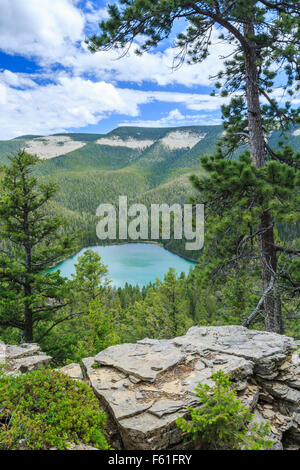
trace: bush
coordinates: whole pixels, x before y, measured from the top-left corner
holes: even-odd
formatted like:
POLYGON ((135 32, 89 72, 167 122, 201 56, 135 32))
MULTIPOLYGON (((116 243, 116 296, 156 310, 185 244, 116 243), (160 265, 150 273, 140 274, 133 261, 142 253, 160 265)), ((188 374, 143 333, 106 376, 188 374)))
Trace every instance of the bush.
POLYGON ((266 423, 258 425, 251 422, 254 416, 236 397, 236 392, 231 389, 231 383, 228 376, 223 371, 219 371, 211 377, 215 383, 214 387, 198 384, 196 391, 201 405, 198 409, 189 408, 191 420, 186 420, 183 418, 178 418, 177 423, 181 430, 191 436, 193 440, 203 448, 215 449, 256 450, 260 450, 271 447, 274 443, 266 439, 270 434, 270 426, 266 423))
POLYGON ((26 439, 26 445, 29 449, 36 450, 48 449, 54 447, 60 450, 67 449, 70 443, 84 443, 105 450, 109 448, 105 435, 106 414, 99 408, 99 404, 92 391, 87 385, 74 380, 58 372, 44 370, 32 372, 15 378, 3 375, 0 376, 0 450, 13 450, 18 449, 20 440, 26 439))

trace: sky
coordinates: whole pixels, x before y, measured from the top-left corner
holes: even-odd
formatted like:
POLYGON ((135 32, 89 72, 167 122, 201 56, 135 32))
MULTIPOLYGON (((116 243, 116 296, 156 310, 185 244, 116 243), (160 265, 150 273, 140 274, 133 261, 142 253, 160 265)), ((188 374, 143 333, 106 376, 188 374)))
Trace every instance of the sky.
POLYGON ((169 41, 165 41, 158 49, 137 57, 132 50, 126 57, 119 59, 115 51, 91 53, 87 49, 85 39, 99 30, 99 21, 107 17, 107 0, 0 0, 0 140, 7 140, 22 135, 47 135, 64 132, 81 132, 106 133, 120 125, 131 125, 153 127, 216 124, 220 124, 220 107, 223 99, 210 97, 213 81, 209 79, 222 67, 221 56, 226 55, 228 47, 215 42, 211 54, 205 64, 185 65, 176 71, 172 70, 175 32, 185 30, 185 23, 178 23, 169 41))
POLYGON ((186 26, 184 22, 177 23, 169 40, 162 43, 160 47, 139 57, 132 51, 121 60, 115 51, 89 53, 84 39, 99 31, 98 22, 107 17, 107 1, 101 0, 0 0, 0 139, 5 140, 24 135, 46 135, 65 132, 81 132, 106 133, 121 125, 154 127, 220 124, 220 107, 225 98, 210 97, 213 81, 210 77, 218 72, 223 66, 222 58, 230 53, 230 45, 220 43, 215 35, 210 55, 204 64, 184 65, 176 71, 172 70, 174 51, 174 39, 179 31, 183 31, 186 26))

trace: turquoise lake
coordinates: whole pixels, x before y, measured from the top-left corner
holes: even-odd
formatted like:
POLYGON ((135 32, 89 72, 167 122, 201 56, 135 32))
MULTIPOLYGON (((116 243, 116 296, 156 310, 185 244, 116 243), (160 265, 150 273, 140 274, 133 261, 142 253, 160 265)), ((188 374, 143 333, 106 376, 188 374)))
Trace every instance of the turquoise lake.
POLYGON ((157 277, 163 280, 164 275, 167 273, 170 267, 175 269, 178 274, 184 272, 188 274, 190 270, 196 263, 188 261, 172 253, 157 245, 152 244, 134 243, 128 243, 130 244, 106 246, 96 246, 85 248, 77 254, 61 263, 54 268, 55 271, 59 269, 64 277, 70 278, 75 272, 75 265, 79 256, 83 254, 88 249, 92 249, 101 256, 103 262, 108 268, 111 281, 113 286, 118 287, 124 287, 126 283, 134 285, 145 286, 151 282, 155 281, 157 277))

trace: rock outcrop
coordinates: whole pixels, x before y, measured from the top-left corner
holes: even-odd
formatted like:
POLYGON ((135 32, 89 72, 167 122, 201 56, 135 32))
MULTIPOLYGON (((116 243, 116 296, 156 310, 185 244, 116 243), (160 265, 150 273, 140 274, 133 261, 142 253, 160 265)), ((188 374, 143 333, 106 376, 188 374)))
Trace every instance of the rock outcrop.
POLYGON ((52 359, 53 358, 43 353, 40 348, 38 344, 23 344, 18 346, 12 345, 5 345, 4 343, 0 343, 0 364, 3 364, 5 368, 6 374, 17 375, 23 373, 30 372, 30 371, 48 367, 52 359))
MULTIPOLYGON (((186 335, 170 340, 156 340, 146 339, 134 344, 124 344, 111 347, 99 353, 96 357, 83 359, 84 378, 79 364, 71 364, 59 370, 76 380, 88 380, 101 404, 109 414, 109 420, 115 448, 124 448, 128 450, 150 450, 177 449, 182 450, 192 447, 176 424, 177 417, 188 417, 188 406, 201 406, 194 390, 198 383, 213 385, 212 374, 221 369, 229 375, 239 397, 253 412, 255 422, 270 422, 275 449, 300 449, 300 363, 299 354, 293 352, 296 345, 292 338, 260 331, 254 331, 238 326, 225 326, 223 327, 195 327, 190 329, 186 335)), ((5 364, 5 372, 14 376, 48 366, 51 360, 50 356, 45 355, 37 344, 25 344, 18 346, 0 344, 0 364, 5 364)))
POLYGON ((222 327, 195 327, 190 329, 187 335, 170 340, 154 340, 146 339, 135 344, 125 344, 111 347, 100 353, 94 358, 83 359, 85 373, 95 393, 110 412, 118 427, 125 449, 143 449, 184 449, 190 445, 184 441, 184 436, 176 425, 176 418, 188 415, 187 407, 199 405, 194 389, 199 382, 212 385, 212 374, 221 369, 229 375, 240 399, 254 412, 254 420, 258 422, 264 420, 270 422, 276 449, 300 447, 300 367, 299 356, 291 354, 295 344, 291 338, 270 333, 250 330, 237 326, 226 326, 222 327))
POLYGON ((66 375, 75 380, 83 381, 84 379, 82 371, 80 364, 74 363, 73 363, 61 368, 56 370, 66 375))

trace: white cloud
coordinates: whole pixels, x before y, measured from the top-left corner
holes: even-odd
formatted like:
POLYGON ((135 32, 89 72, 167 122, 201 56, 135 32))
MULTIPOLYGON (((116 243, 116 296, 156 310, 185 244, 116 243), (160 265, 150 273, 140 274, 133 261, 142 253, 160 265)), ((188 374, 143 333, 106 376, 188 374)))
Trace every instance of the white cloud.
MULTIPOLYGON (((0 100, 1 104, 0 127, 0 139, 9 139, 25 134, 48 134, 66 131, 71 128, 77 129, 92 124, 97 124, 100 120, 108 117, 113 113, 134 118, 140 117, 140 105, 157 102, 178 103, 189 108, 198 105, 199 109, 205 109, 209 107, 213 109, 218 109, 219 105, 218 99, 205 95, 186 93, 178 93, 154 91, 144 91, 119 88, 104 81, 95 82, 81 77, 74 77, 62 74, 53 77, 54 83, 39 85, 31 79, 24 78, 23 74, 15 74, 5 71, 0 74, 0 100)), ((199 119, 194 115, 184 116, 178 109, 174 109, 168 116, 162 118, 161 125, 168 125, 199 119)))
POLYGON ((0 103, 1 105, 5 105, 7 101, 7 96, 6 87, 2 84, 0 82, 0 103))
POLYGON ((1 80, 0 76, 0 102, 2 102, 0 120, 0 138, 4 140, 25 134, 49 134, 57 132, 63 132, 72 127, 78 128, 97 123, 103 118, 112 113, 124 114, 133 117, 139 115, 138 107, 140 103, 145 101, 145 97, 132 94, 130 101, 127 101, 120 91, 111 84, 103 82, 94 82, 77 77, 61 76, 56 84, 51 84, 24 89, 16 89, 1 80))
MULTIPOLYGON (((207 94, 171 92, 171 85, 182 85, 194 90, 201 85, 211 85, 210 76, 216 74, 223 65, 222 57, 230 54, 232 46, 218 42, 215 33, 211 53, 205 64, 183 65, 179 70, 171 71, 175 51, 170 47, 163 51, 149 52, 140 57, 136 56, 133 51, 121 60, 117 60, 117 53, 113 51, 90 54, 84 41, 86 32, 98 30, 97 23, 103 18, 107 17, 107 11, 95 1, 86 1, 85 12, 79 9, 79 0, 0 0, 1 13, 0 20, 0 49, 7 53, 31 57, 43 68, 37 75, 0 70, 0 139, 8 139, 24 134, 48 134, 66 131, 71 128, 79 129, 97 123, 113 114, 119 114, 124 121, 127 116, 135 119, 125 125, 158 126, 171 126, 191 124, 219 124, 215 113, 228 99, 217 97, 212 97, 207 94), (156 120, 145 120, 141 114, 141 105, 158 102, 171 103, 174 108, 169 114, 162 115, 156 120), (143 82, 150 82, 163 87, 168 86, 167 91, 145 91, 135 88, 143 82), (60 63, 65 72, 55 72, 52 65, 60 63), (123 82, 130 82, 132 88, 123 89, 118 85, 123 82), (185 113, 182 108, 189 110, 185 113)), ((282 91, 278 90, 275 94, 277 99, 281 97, 282 91)))
POLYGON ((34 81, 25 74, 17 74, 12 72, 8 70, 4 70, 1 74, 1 79, 2 83, 4 83, 10 86, 18 88, 35 88, 37 85, 34 81))
POLYGON ((201 64, 190 65, 184 64, 178 69, 173 69, 173 61, 176 53, 176 49, 170 47, 163 51, 153 52, 146 52, 141 56, 134 55, 134 44, 127 55, 119 60, 119 53, 115 51, 101 51, 94 54, 89 53, 86 43, 82 43, 80 49, 73 50, 63 58, 64 65, 71 68, 74 74, 79 75, 85 73, 89 73, 98 78, 110 80, 140 83, 147 81, 155 83, 161 86, 176 84, 184 85, 189 87, 202 85, 209 86, 215 81, 210 78, 222 69, 223 63, 222 57, 231 53, 231 45, 216 42, 211 48, 211 55, 206 59, 205 65, 201 64))
POLYGON ((147 81, 163 86, 174 84, 181 84, 186 86, 211 85, 209 77, 217 72, 222 66, 221 56, 227 55, 231 50, 231 45, 219 43, 216 32, 213 37, 214 43, 211 47, 211 54, 205 62, 205 66, 198 64, 190 66, 185 64, 178 70, 172 70, 173 60, 176 51, 171 47, 163 51, 147 52, 140 57, 133 54, 134 46, 128 55, 117 61, 118 54, 114 51, 100 52, 91 55, 84 41, 86 35, 99 31, 98 24, 102 19, 107 18, 107 8, 99 8, 95 2, 87 1, 85 7, 85 11, 80 10, 77 0, 0 0, 1 11, 0 24, 0 49, 7 53, 35 57, 40 65, 49 68, 55 63, 59 63, 64 67, 70 67, 74 75, 90 74, 100 80, 110 80, 140 83, 147 81))
POLYGON ((72 0, 0 0, 1 11, 0 22, 0 47, 5 53, 18 54, 26 56, 46 58, 53 61, 64 56, 68 50, 68 46, 73 45, 84 38, 84 32, 85 20, 83 15, 72 0))
POLYGON ((108 18, 109 16, 108 12, 107 7, 102 8, 98 8, 98 6, 92 1, 87 1, 85 6, 86 10, 85 15, 85 19, 89 30, 96 33, 98 30, 98 26, 101 21, 108 18))
POLYGON ((185 116, 177 109, 173 109, 168 115, 168 120, 177 121, 181 121, 185 119, 185 116))
POLYGON ((166 127, 194 125, 217 125, 221 123, 221 120, 216 118, 211 115, 207 114, 182 114, 178 109, 174 109, 166 115, 161 118, 157 120, 136 120, 130 122, 126 121, 119 124, 121 126, 127 126, 150 127, 166 127))
POLYGON ((170 103, 179 103, 184 105, 188 109, 198 111, 212 111, 219 110, 221 105, 229 102, 230 98, 225 98, 218 96, 211 96, 207 94, 191 93, 184 93, 165 91, 148 91, 144 92, 137 92, 141 94, 146 94, 149 99, 153 101, 160 101, 170 103))
MULTIPOLYGON (((200 65, 190 66, 185 65, 176 71, 171 71, 173 60, 174 50, 170 48, 159 52, 146 53, 141 57, 136 56, 133 51, 121 60, 117 60, 117 53, 113 51, 91 54, 84 43, 85 33, 98 30, 98 24, 100 20, 107 17, 107 10, 99 7, 98 2, 88 0, 85 5, 85 11, 79 10, 79 0, 0 0, 1 11, 0 24, 0 49, 7 53, 20 55, 33 58, 43 68, 39 74, 13 73, 8 70, 0 70, 0 102, 2 106, 0 118, 0 138, 5 139, 11 138, 24 134, 47 134, 66 131, 71 128, 79 128, 94 124, 114 113, 124 116, 140 118, 141 104, 160 102, 174 103, 174 107, 180 104, 195 112, 205 110, 217 110, 220 105, 219 101, 208 96, 194 93, 177 93, 169 91, 145 91, 118 87, 119 82, 142 83, 146 81, 163 86, 174 84, 189 86, 209 84, 209 75, 216 72, 218 56, 227 52, 223 45, 214 46, 214 55, 208 59, 205 68, 200 65), (54 72, 52 66, 58 62, 66 72, 54 72)), ((170 125, 198 119, 196 115, 184 116, 178 109, 174 109, 168 116, 163 116, 155 125, 170 125)))
POLYGON ((138 120, 130 123, 126 122, 120 124, 120 126, 124 125, 127 126, 129 125, 143 127, 163 127, 176 126, 176 125, 180 126, 186 120, 186 116, 181 113, 178 109, 174 109, 160 119, 156 120, 138 120))

